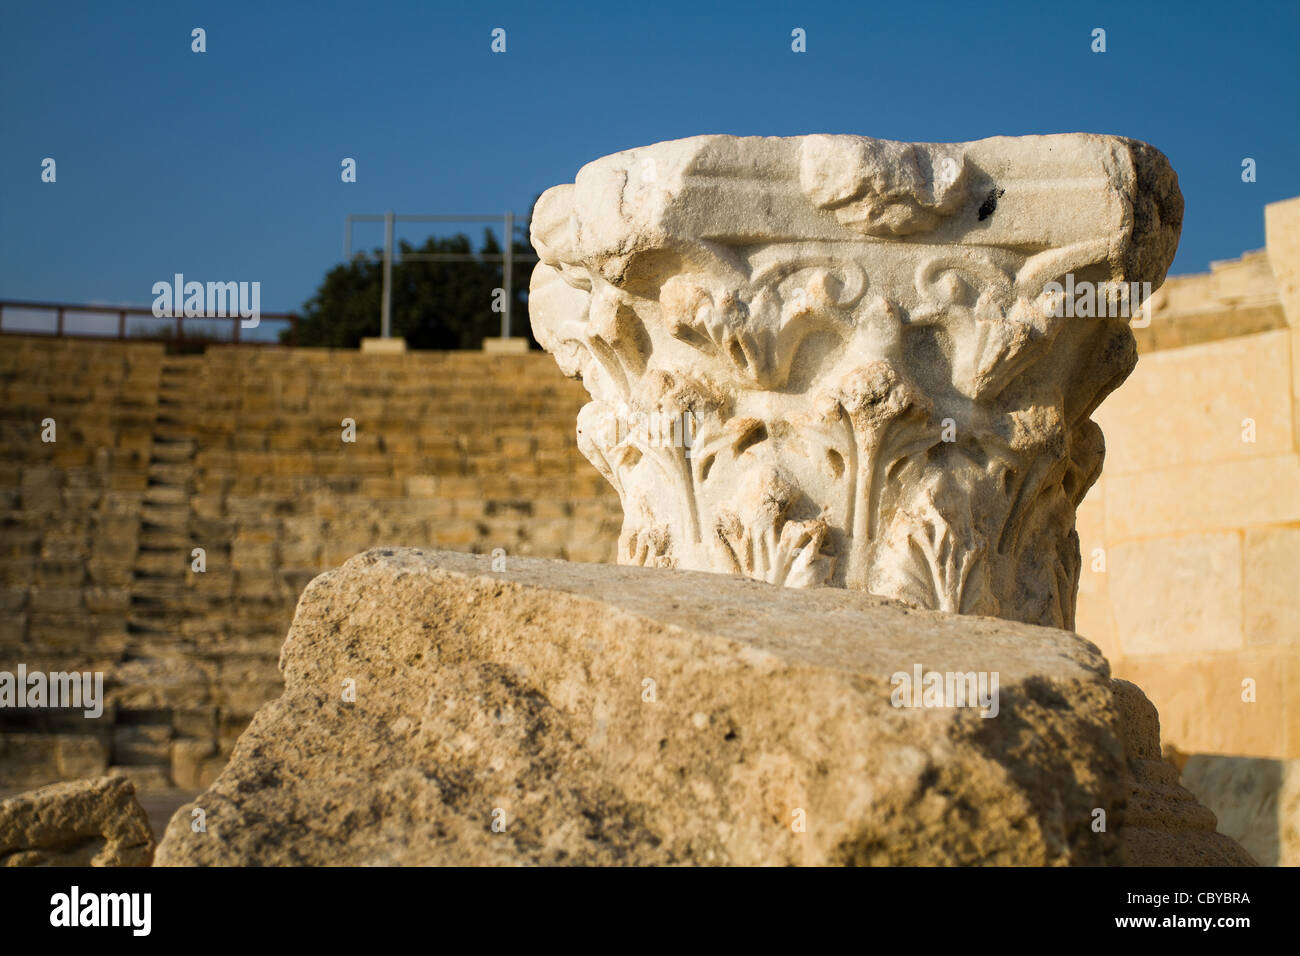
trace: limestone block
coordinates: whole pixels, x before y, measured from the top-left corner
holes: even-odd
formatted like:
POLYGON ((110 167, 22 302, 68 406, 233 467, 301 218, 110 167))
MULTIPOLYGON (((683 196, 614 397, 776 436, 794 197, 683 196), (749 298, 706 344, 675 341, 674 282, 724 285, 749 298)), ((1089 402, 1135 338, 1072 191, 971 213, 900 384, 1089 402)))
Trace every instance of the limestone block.
POLYGON ((172 732, 170 725, 120 725, 113 728, 112 762, 116 765, 128 766, 165 764, 169 761, 172 732))
POLYGON ((174 575, 178 568, 184 570, 190 568, 191 558, 189 549, 176 548, 172 550, 159 551, 153 550, 142 550, 137 553, 135 564, 137 572, 148 574, 174 575))
POLYGON ((1108 541, 1114 542, 1143 537, 1157 537, 1300 521, 1300 455, 1291 454, 1110 476, 1107 482, 1105 518, 1108 541))
POLYGON ((275 567, 275 545, 272 537, 267 534, 267 540, 259 540, 258 536, 264 532, 240 532, 232 543, 231 552, 231 567, 239 572, 253 572, 250 577, 266 576, 262 572, 268 572, 275 567))
POLYGON ((1250 647, 1235 652, 1203 653, 1194 657, 1172 654, 1144 657, 1126 657, 1115 663, 1115 675, 1140 685, 1162 715, 1163 740, 1186 753, 1218 753, 1283 759, 1300 756, 1300 716, 1287 704, 1300 677, 1300 657, 1294 650, 1250 647))
POLYGON ((279 564, 280 568, 310 567, 315 568, 319 567, 322 548, 319 537, 308 540, 299 540, 281 541, 278 550, 279 564))
MULTIPOLYGON (((218 669, 215 664, 194 655, 183 657, 173 647, 168 655, 163 648, 144 648, 136 639, 132 658, 123 662, 113 668, 111 698, 121 706, 134 709, 170 709, 176 707, 199 707, 209 704, 218 669)), ((164 759, 165 748, 160 728, 155 739, 138 740, 139 752, 144 762, 158 762, 164 759)), ((123 740, 124 745, 130 745, 130 740, 123 740)))
POLYGON ((217 724, 216 707, 178 708, 172 711, 172 729, 175 737, 187 737, 201 739, 215 739, 217 724))
POLYGON ((187 806, 174 816, 156 858, 161 865, 226 864, 1113 864, 1127 862, 1248 863, 1228 841, 1215 840, 1212 815, 1134 762, 1158 757, 1158 724, 1127 695, 1121 699, 1096 648, 1072 634, 999 620, 934 613, 844 589, 794 590, 740 578, 670 570, 585 565, 517 558, 497 573, 486 556, 388 549, 371 551, 318 578, 305 590, 281 656, 285 693, 258 711, 217 781, 194 802, 207 811, 208 832, 193 833, 187 806), (910 707, 896 676, 916 671, 999 674, 996 715, 977 706, 910 707), (1138 825, 1164 842, 1126 851, 1125 828, 1130 805, 1138 825), (1108 814, 1104 833, 1091 828, 1097 807, 1108 814))
POLYGON ((154 842, 146 814, 135 798, 135 790, 130 781, 119 777, 101 777, 56 784, 0 802, 0 866, 148 866, 153 858, 154 842))
POLYGON ((1124 655, 1178 654, 1192 657, 1208 651, 1233 650, 1244 646, 1242 606, 1242 534, 1236 531, 1139 540, 1111 546, 1108 552, 1108 590, 1118 638, 1124 655))
POLYGON ((1106 437, 1109 476, 1217 461, 1284 454, 1292 450, 1293 432, 1288 333, 1285 329, 1144 355, 1123 389, 1095 415, 1106 437))
POLYGON ((58 780, 57 760, 58 738, 51 734, 4 732, 0 734, 0 772, 7 788, 18 787, 38 787, 58 780))
POLYGON ((128 610, 130 603, 130 597, 129 590, 125 588, 111 588, 92 587, 84 589, 83 598, 88 610, 96 614, 123 613, 128 610))
POLYGON ((1247 529, 1244 535, 1243 592, 1244 629, 1247 642, 1253 644, 1282 644, 1300 648, 1300 525, 1283 527, 1264 527, 1247 529))
MULTIPOLYGON (((251 713, 268 701, 274 699, 279 693, 281 689, 279 682, 273 679, 265 679, 236 685, 221 685, 212 689, 212 698, 223 710, 243 714, 251 713)), ((269 665, 263 670, 269 677, 273 677, 275 673, 274 667, 269 665)))
POLYGON ((143 470, 133 471, 125 471, 114 469, 110 477, 110 487, 115 491, 142 493, 146 490, 148 481, 147 473, 143 470))
POLYGON ((61 504, 60 483, 52 469, 42 468, 30 468, 24 471, 20 495, 21 507, 26 510, 42 514, 58 510, 61 504))
POLYGON ((1291 333, 1292 376, 1291 378, 1293 401, 1294 449, 1300 453, 1300 328, 1295 328, 1291 333))
POLYGON ((1101 470, 1104 443, 1090 413, 1132 370, 1136 351, 1126 312, 1062 303, 1063 290, 1088 287, 1110 303, 1107 284, 1162 283, 1177 244, 1183 205, 1174 174, 1160 152, 1130 139, 1075 134, 914 145, 853 136, 757 137, 702 136, 631 150, 594 161, 538 200, 531 226, 540 261, 531 278, 529 309, 536 339, 593 397, 578 416, 578 446, 619 494, 624 510, 619 563, 720 571, 796 587, 835 585, 890 596, 923 607, 1072 628, 1079 563, 1073 511, 1101 470))
POLYGON ((214 778, 209 777, 209 762, 217 753, 216 741, 212 739, 201 739, 181 738, 173 741, 171 745, 171 759, 170 776, 176 787, 187 789, 198 789, 208 786, 214 778))
POLYGON ((29 594, 29 610, 35 613, 76 613, 83 609, 82 588, 33 588, 29 594))
POLYGON ((84 647, 89 634, 94 632, 94 619, 86 614, 34 614, 28 618, 27 638, 32 645, 47 649, 71 649, 84 647))
POLYGON ((1265 225, 1269 262, 1277 281, 1278 291, 1289 325, 1293 328, 1300 328, 1300 197, 1270 204, 1265 207, 1265 225))
POLYGON ((72 779, 98 776, 104 772, 108 764, 108 753, 101 738, 93 734, 60 734, 57 739, 57 767, 60 775, 66 779, 72 779))
POLYGON ((130 559, 135 555, 133 550, 125 555, 126 560, 102 559, 92 559, 85 564, 85 572, 89 577, 91 583, 97 586, 108 588, 121 587, 128 587, 133 583, 134 569, 130 559))

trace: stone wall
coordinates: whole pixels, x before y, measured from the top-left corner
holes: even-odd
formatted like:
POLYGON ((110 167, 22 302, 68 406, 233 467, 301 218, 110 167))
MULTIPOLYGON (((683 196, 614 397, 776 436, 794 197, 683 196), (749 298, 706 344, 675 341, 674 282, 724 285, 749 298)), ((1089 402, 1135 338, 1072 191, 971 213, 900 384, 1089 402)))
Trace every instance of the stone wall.
POLYGON ((167 356, 159 345, 8 336, 0 341, 0 502, 0 671, 104 671, 109 707, 98 721, 65 711, 0 709, 0 790, 118 769, 146 787, 199 787, 211 780, 257 707, 280 692, 276 661, 299 594, 311 577, 378 543, 594 561, 612 560, 621 514, 615 494, 575 450, 574 422, 585 395, 542 354, 489 356, 478 353, 365 354, 349 351, 214 346, 201 356, 167 356), (54 442, 42 441, 43 420, 54 419, 54 442), (355 421, 355 442, 344 442, 343 419, 355 421), (196 548, 203 549, 203 572, 196 571, 196 548))
MULTIPOLYGON (((1291 236, 1300 233, 1300 199, 1268 207, 1268 249, 1214 267, 1209 275, 1174 278, 1154 298, 1150 328, 1138 332, 1142 354, 1134 374, 1095 414, 1108 444, 1105 470, 1077 513, 1083 562, 1076 628, 1104 650, 1116 675, 1139 684, 1159 709, 1164 743, 1183 755, 1196 755, 1188 785, 1223 818, 1237 813, 1223 794, 1256 788, 1247 801, 1272 807, 1272 862, 1300 862, 1300 803, 1287 779, 1300 774, 1300 457, 1300 319, 1286 290, 1293 289, 1300 262, 1291 236), (1215 782, 1214 765, 1232 779, 1215 782), (1213 756, 1254 759, 1213 761, 1213 756)), ((1260 860, 1270 861, 1260 833, 1235 833, 1260 860)))
POLYGON ((1267 250, 1246 252, 1240 259, 1213 262, 1209 273, 1170 277, 1163 286, 1152 294, 1149 311, 1150 324, 1133 328, 1140 354, 1288 328, 1267 250))

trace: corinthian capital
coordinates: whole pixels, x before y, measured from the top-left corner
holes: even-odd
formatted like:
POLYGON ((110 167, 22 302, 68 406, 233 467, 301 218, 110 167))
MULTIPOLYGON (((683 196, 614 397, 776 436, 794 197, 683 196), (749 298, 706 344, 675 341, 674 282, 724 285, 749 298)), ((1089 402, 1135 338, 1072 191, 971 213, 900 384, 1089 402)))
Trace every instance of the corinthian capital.
POLYGON ((620 494, 625 515, 618 553, 624 563, 737 573, 789 586, 839 586, 865 590, 925 607, 1071 628, 1080 562, 1074 510, 1101 470, 1104 440, 1089 415, 1135 366, 1130 310, 1163 280, 1177 245, 1183 207, 1175 176, 1163 154, 1144 144, 1116 137, 1073 135, 989 139, 963 144, 906 144, 852 136, 760 137, 703 136, 626 151, 589 163, 572 183, 547 190, 533 213, 532 240, 541 260, 533 275, 529 303, 535 335, 569 376, 580 377, 592 398, 578 418, 579 447, 620 494))

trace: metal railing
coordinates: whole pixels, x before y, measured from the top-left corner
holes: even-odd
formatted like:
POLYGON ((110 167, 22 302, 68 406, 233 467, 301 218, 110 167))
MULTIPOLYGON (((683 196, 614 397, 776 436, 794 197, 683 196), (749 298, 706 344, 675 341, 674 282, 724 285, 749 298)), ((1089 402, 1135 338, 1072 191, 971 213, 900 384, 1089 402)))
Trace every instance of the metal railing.
POLYGON ((190 316, 158 317, 150 308, 0 300, 0 334, 41 335, 170 343, 238 344, 264 346, 295 346, 298 340, 299 315, 291 313, 259 313, 260 320, 256 328, 262 334, 248 335, 254 329, 243 330, 241 316, 190 316), (113 331, 76 329, 69 328, 70 320, 77 320, 74 324, 83 325, 82 317, 115 315, 117 319, 113 331), (15 328, 12 321, 17 313, 21 317, 24 312, 30 323, 32 315, 42 317, 37 327, 29 324, 15 328), (128 317, 139 317, 146 321, 128 329, 128 317), (266 332, 282 331, 287 326, 288 334, 282 342, 278 333, 266 338, 266 332))
POLYGON ((382 215, 366 214, 350 214, 345 220, 344 258, 346 262, 363 253, 354 253, 352 249, 352 228, 354 222, 383 222, 385 226, 384 250, 382 255, 381 338, 391 338, 392 284, 392 267, 394 259, 394 223, 401 222, 443 223, 503 222, 502 253, 429 253, 409 252, 400 254, 401 261, 460 262, 501 262, 503 266, 503 289, 505 293, 501 318, 501 338, 510 339, 512 330, 513 262, 537 262, 537 255, 514 252, 515 213, 507 212, 500 216, 475 214, 465 215, 396 215, 390 210, 382 215))

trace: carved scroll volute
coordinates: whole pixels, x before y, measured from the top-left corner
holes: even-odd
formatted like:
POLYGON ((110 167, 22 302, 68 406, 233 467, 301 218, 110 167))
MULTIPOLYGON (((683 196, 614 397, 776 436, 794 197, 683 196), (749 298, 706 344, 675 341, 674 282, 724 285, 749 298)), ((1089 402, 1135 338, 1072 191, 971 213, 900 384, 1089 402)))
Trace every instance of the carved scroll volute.
POLYGON ((581 378, 594 399, 578 417, 579 448, 619 493, 625 517, 618 553, 622 563, 736 573, 787 586, 859 588, 935 609, 1071 627, 1079 564, 1074 509, 1100 470, 1103 445, 1090 412, 1133 368, 1127 317, 1062 315, 1056 287, 1068 282, 1160 284, 1176 247, 1182 207, 1176 179, 1158 151, 1126 139, 1076 134, 944 145, 899 143, 844 136, 789 138, 698 137, 616 154, 583 167, 575 184, 546 191, 531 226, 539 258, 528 302, 535 335, 568 375, 581 378))

